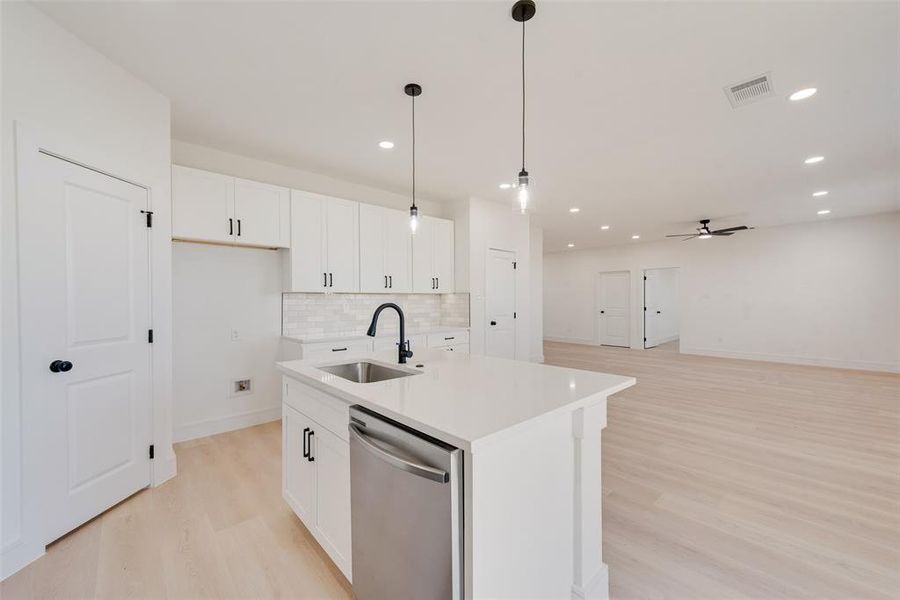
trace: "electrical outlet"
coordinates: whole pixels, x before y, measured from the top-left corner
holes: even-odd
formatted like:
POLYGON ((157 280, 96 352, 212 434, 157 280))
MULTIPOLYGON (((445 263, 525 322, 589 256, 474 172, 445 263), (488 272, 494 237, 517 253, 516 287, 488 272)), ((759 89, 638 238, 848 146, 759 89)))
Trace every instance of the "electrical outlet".
POLYGON ((239 341, 240 339, 240 334, 239 330, 235 329, 231 329, 231 340, 234 341, 239 341))
POLYGON ((232 395, 237 395, 248 394, 252 392, 252 380, 248 378, 249 379, 242 379, 233 381, 232 391, 232 395))

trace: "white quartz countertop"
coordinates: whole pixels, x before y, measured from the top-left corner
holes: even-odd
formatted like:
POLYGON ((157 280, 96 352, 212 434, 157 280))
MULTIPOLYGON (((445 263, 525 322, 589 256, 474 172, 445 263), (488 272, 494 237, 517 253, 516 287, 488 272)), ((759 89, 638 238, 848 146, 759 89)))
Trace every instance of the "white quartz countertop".
POLYGON ((427 434, 472 452, 491 439, 532 423, 546 416, 604 401, 607 396, 632 386, 637 382, 633 377, 579 370, 513 360, 446 352, 436 349, 420 349, 407 365, 397 365, 396 352, 389 351, 331 359, 315 358, 277 363, 277 368, 286 375, 352 404, 358 404, 427 434), (412 376, 372 383, 354 383, 315 367, 355 361, 362 356, 370 361, 416 373, 412 376))
MULTIPOLYGON (((308 337, 282 336, 283 339, 294 342, 307 344, 316 343, 336 343, 372 339, 364 334, 359 335, 344 335, 325 337, 308 337)), ((468 331, 469 327, 460 327, 443 326, 425 329, 409 329, 405 332, 408 337, 418 335, 439 334, 453 332, 468 331)), ((396 328, 395 329, 378 332, 376 338, 398 338, 398 332, 396 328)))

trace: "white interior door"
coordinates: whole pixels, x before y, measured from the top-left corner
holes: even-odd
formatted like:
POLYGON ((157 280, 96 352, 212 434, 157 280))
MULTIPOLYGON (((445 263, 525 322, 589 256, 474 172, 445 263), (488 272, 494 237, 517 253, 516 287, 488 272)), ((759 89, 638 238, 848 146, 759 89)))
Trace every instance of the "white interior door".
POLYGON ((42 473, 29 474, 46 482, 43 509, 45 541, 50 542, 150 484, 151 402, 150 376, 149 231, 143 211, 147 209, 147 190, 37 151, 24 159, 20 171, 19 231, 20 252, 23 401, 40 405, 40 430, 24 433, 41 437, 42 473))
POLYGON ((612 273, 600 273, 597 280, 596 299, 596 307, 597 339, 600 344, 614 346, 629 347, 630 281, 630 274, 626 272, 616 272, 612 273))
POLYGON ((490 249, 487 258, 485 291, 486 321, 485 352, 487 356, 515 359, 515 309, 516 282, 515 277, 515 253, 507 251, 490 249))

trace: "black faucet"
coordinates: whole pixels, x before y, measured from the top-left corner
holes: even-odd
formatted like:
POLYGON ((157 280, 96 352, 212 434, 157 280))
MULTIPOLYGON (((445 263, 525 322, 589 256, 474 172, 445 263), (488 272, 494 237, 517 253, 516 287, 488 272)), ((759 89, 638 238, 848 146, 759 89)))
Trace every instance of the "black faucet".
POLYGON ((399 364, 406 364, 406 359, 412 357, 413 353, 409 348, 409 342, 405 337, 405 318, 402 310, 396 303, 384 303, 379 306, 373 315, 371 323, 367 331, 367 336, 374 337, 376 334, 376 329, 377 321, 381 312, 386 308, 392 308, 397 311, 399 318, 399 343, 398 347, 399 353, 399 364))

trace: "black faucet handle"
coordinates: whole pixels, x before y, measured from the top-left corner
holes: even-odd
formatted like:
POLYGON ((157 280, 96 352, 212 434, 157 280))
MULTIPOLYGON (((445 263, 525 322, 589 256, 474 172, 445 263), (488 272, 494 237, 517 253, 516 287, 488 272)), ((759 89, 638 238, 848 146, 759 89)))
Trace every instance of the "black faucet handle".
POLYGON ((413 353, 410 348, 410 342, 411 341, 407 340, 403 343, 405 347, 400 349, 400 351, 405 358, 409 358, 413 357, 413 353))

